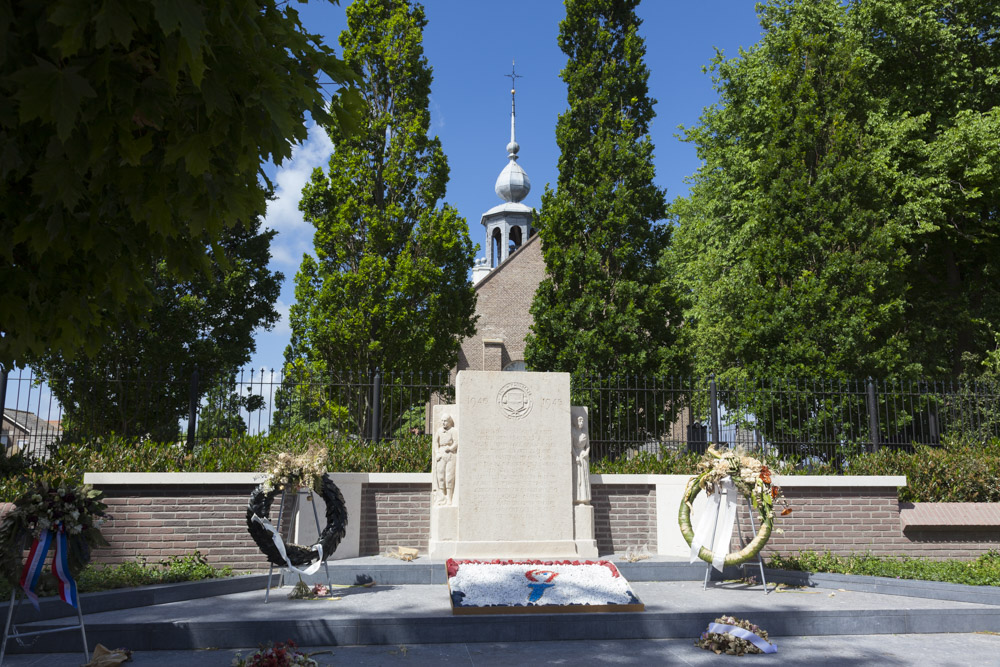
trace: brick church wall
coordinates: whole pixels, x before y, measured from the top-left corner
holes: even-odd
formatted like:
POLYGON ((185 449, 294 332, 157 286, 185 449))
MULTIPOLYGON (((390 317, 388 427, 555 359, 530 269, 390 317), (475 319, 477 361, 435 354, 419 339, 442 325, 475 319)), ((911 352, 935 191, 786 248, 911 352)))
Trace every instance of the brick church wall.
POLYGON ((500 370, 511 362, 524 359, 525 340, 533 320, 529 310, 538 285, 545 276, 545 267, 541 252, 541 243, 536 233, 505 261, 476 285, 477 300, 476 313, 478 317, 476 334, 464 340, 460 349, 457 370, 500 370), (484 341, 502 341, 499 352, 488 349, 484 341), (489 358, 491 366, 484 365, 489 358))

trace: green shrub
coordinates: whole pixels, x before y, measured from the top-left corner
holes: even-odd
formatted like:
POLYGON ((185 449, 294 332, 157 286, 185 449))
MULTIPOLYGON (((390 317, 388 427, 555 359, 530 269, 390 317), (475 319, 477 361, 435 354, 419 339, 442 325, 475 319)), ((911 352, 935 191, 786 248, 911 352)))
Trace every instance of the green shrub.
POLYGON ((905 502, 1000 502, 1000 439, 995 438, 984 443, 977 443, 955 439, 947 440, 941 447, 919 446, 912 452, 885 448, 876 453, 859 455, 848 460, 846 473, 853 475, 906 475, 908 485, 900 489, 899 500, 905 502))
POLYGON ((692 453, 661 450, 659 457, 649 452, 641 452, 631 458, 620 458, 616 460, 600 459, 591 462, 591 472, 599 474, 680 474, 689 475, 695 473, 697 463, 700 459, 700 455, 692 453))
POLYGON ((64 469, 77 471, 81 474, 87 471, 126 472, 235 472, 256 470, 264 454, 273 447, 273 436, 243 436, 232 439, 216 439, 198 444, 193 452, 189 452, 180 444, 172 442, 138 441, 112 436, 107 438, 100 438, 84 443, 64 443, 55 448, 48 463, 64 469))
POLYGON ((874 576, 992 586, 1000 585, 1000 551, 987 551, 974 561, 947 560, 939 561, 908 557, 874 556, 870 554, 843 556, 834 555, 828 552, 823 554, 810 551, 803 551, 796 555, 783 556, 779 554, 769 559, 768 566, 788 570, 874 576))
POLYGON ((343 439, 330 442, 329 470, 339 472, 430 472, 432 460, 432 436, 420 434, 405 434, 397 440, 377 442, 343 439))

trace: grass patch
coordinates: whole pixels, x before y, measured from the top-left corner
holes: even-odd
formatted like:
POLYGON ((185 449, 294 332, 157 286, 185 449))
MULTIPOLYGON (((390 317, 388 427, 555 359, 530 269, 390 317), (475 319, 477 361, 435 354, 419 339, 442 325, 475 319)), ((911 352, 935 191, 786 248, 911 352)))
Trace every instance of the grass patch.
POLYGON ((779 554, 769 559, 768 566, 786 570, 874 576, 904 579, 946 582, 971 585, 1000 586, 1000 552, 989 551, 972 561, 948 560, 938 561, 920 558, 881 556, 853 554, 849 556, 838 556, 828 552, 821 554, 810 551, 804 551, 796 555, 783 556, 779 554))
MULTIPOLYGON (((196 551, 186 556, 175 556, 162 560, 157 564, 151 564, 141 557, 136 560, 116 565, 90 564, 82 570, 77 578, 78 592, 83 593, 160 584, 195 581, 235 576, 232 567, 214 568, 200 552, 196 551)), ((46 573, 42 575, 38 588, 39 597, 58 595, 56 579, 46 567, 46 573)), ((4 579, 0 579, 0 600, 5 601, 9 600, 11 589, 10 583, 4 579)))

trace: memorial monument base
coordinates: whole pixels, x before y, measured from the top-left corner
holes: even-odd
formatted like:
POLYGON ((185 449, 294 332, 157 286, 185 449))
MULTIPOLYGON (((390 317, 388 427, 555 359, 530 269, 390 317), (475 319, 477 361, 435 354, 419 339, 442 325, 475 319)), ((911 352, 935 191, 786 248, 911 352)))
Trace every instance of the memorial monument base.
POLYGON ((428 556, 433 559, 444 559, 456 557, 456 546, 455 537, 458 533, 458 508, 454 506, 432 506, 430 520, 430 537, 428 547, 428 556))
POLYGON ((537 560, 579 558, 584 556, 577 551, 576 541, 568 540, 534 541, 529 542, 523 541, 514 542, 510 541, 494 540, 490 541, 454 541, 456 557, 472 559, 536 559, 537 560))
POLYGON ((589 504, 587 409, 570 406, 570 376, 565 373, 499 372, 461 372, 456 377, 456 403, 433 406, 432 417, 437 429, 432 442, 436 491, 432 492, 431 527, 428 549, 430 558, 507 559, 588 559, 597 557, 593 509, 589 504))
POLYGON ((598 558, 598 553, 594 531, 594 509, 592 505, 580 504, 574 505, 575 540, 578 556, 584 558, 598 558))

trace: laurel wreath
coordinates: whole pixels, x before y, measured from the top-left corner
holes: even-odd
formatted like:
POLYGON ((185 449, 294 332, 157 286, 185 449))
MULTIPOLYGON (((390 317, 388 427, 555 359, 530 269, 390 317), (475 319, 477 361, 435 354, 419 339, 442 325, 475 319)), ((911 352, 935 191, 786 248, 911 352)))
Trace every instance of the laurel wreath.
MULTIPOLYGON (((282 567, 286 565, 273 541, 271 533, 261 524, 253 519, 254 515, 267 520, 274 497, 283 490, 278 486, 269 484, 268 480, 254 489, 250 496, 246 516, 247 527, 249 534, 270 563, 282 567)), ((317 541, 322 547, 323 560, 327 559, 335 550, 345 535, 348 519, 346 505, 342 493, 333 481, 323 475, 319 492, 326 506, 325 518, 326 525, 321 532, 317 541)), ((286 542, 285 547, 289 562, 297 568, 314 562, 316 551, 311 547, 286 542)))
MULTIPOLYGON (((741 494, 750 499, 752 507, 758 512, 759 526, 755 537, 738 551, 727 554, 724 565, 738 565, 756 557, 768 541, 773 530, 774 502, 783 495, 779 486, 771 484, 771 474, 766 465, 738 450, 718 451, 710 446, 698 466, 701 473, 689 479, 685 488, 678 516, 679 528, 689 546, 695 537, 691 522, 691 512, 694 500, 703 489, 710 494, 714 492, 717 484, 723 477, 729 476, 741 494)), ((697 556, 710 564, 714 558, 713 550, 702 546, 697 556)), ((780 514, 785 515, 791 513, 791 508, 786 508, 780 514)))

